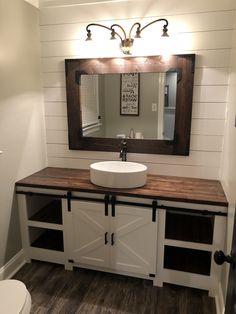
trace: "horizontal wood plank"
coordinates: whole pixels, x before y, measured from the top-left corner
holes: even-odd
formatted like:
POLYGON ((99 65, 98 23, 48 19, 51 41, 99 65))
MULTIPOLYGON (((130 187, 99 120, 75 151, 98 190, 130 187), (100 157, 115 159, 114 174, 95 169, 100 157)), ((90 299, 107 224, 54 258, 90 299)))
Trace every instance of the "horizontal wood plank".
MULTIPOLYGON (((192 119, 191 134, 196 135, 214 135, 218 136, 220 135, 224 135, 224 132, 225 120, 221 119, 192 119)), ((61 116, 46 116, 45 119, 46 125, 46 129, 49 130, 57 130, 64 131, 68 130, 67 117, 61 116)))
MULTIPOLYGON (((194 80, 194 84, 195 86, 200 85, 227 85, 228 83, 228 75, 229 69, 227 68, 196 68, 195 71, 194 80)), ((43 73, 43 86, 46 88, 65 87, 65 73, 63 72, 46 72, 48 73, 43 73)))
POLYGON ((211 103, 205 102, 193 102, 192 114, 192 118, 197 119, 213 119, 224 120, 226 116, 226 102, 216 102, 218 103, 210 102, 211 103))
POLYGON ((59 117, 61 116, 53 117, 48 116, 44 118, 46 119, 45 120, 46 130, 56 130, 63 131, 68 130, 67 117, 59 117))
POLYGON ((44 102, 45 112, 45 116, 62 116, 66 117, 67 115, 67 106, 66 102, 58 101, 59 102, 54 101, 44 102))
MULTIPOLYGON (((232 23, 234 16, 234 11, 230 10, 228 11, 219 11, 199 13, 195 13, 180 15, 168 15, 167 19, 169 23, 169 28, 168 26, 170 36, 177 33, 209 31, 224 30, 228 30, 232 29, 232 23)), ((79 23, 71 23, 67 24, 62 22, 62 23, 54 25, 41 25, 40 29, 41 37, 41 42, 60 40, 58 41, 67 40, 73 40, 82 39, 86 37, 86 27, 89 22, 79 23)), ((126 27, 128 30, 134 22, 139 21, 131 17, 130 21, 122 19, 116 20, 115 22, 126 27)), ((154 19, 153 17, 149 18, 142 18, 140 22, 143 26, 153 21, 154 19)), ((114 23, 114 18, 113 20, 104 21, 98 20, 95 22, 101 23, 109 27, 114 23)), ((102 32, 106 36, 107 32, 102 29, 98 28, 94 29, 94 36, 102 32)), ((155 24, 149 28, 150 32, 153 30, 157 30, 161 27, 155 24)), ((160 16, 156 16, 155 19, 160 18, 160 16)))
POLYGON ((227 85, 228 83, 228 79, 229 69, 227 68, 197 68, 195 69, 194 80, 194 85, 227 85))
POLYGON ((220 135, 224 135, 225 121, 226 120, 217 120, 203 119, 205 120, 197 119, 192 119, 191 132, 191 134, 198 135, 214 135, 218 136, 220 135))
POLYGON ((222 86, 194 86, 193 97, 193 102, 218 102, 223 103, 221 102, 226 102, 227 93, 228 87, 224 85, 225 86, 220 85, 222 86))
MULTIPOLYGON (((197 165, 204 166, 215 167, 219 164, 221 156, 221 152, 199 151, 191 151, 189 156, 179 156, 163 155, 147 154, 149 155, 142 154, 128 153, 127 157, 129 161, 143 162, 145 163, 164 164, 187 165, 192 166, 197 165)), ((112 153, 105 152, 101 152, 97 151, 92 153, 92 159, 90 151, 83 151, 69 150, 68 145, 60 144, 47 144, 48 156, 52 157, 71 158, 79 158, 99 160, 119 160, 119 147, 117 147, 117 152, 110 152, 112 153)))
MULTIPOLYGON (((225 68, 229 67, 230 53, 230 49, 214 49, 210 50, 195 50, 194 52, 196 55, 195 68, 211 67, 216 68, 216 67, 221 68, 219 67, 225 68)), ((65 73, 65 59, 74 58, 76 58, 75 57, 67 55, 67 56, 59 56, 42 57, 41 61, 42 65, 42 72, 44 73, 57 72, 61 72, 65 73)))
MULTIPOLYGON (((190 145, 190 150, 201 151, 213 151, 222 152, 223 140, 223 136, 215 136, 197 135, 193 135, 191 136, 190 145)), ((46 140, 47 144, 64 144, 68 145, 68 132, 66 131, 52 130, 46 130, 46 140)))
POLYGON ((191 135, 190 144, 190 150, 205 151, 215 151, 222 152, 223 148, 223 136, 219 136, 195 135, 191 135))
MULTIPOLYGON (((226 102, 220 103, 194 102, 193 105, 192 114, 192 118, 197 119, 216 119, 221 120, 225 119, 226 113, 226 102)), ((48 101, 50 102, 45 102, 45 116, 57 117, 58 116, 66 117, 67 115, 67 108, 66 102, 58 101, 48 101)))
POLYGON ((64 144, 68 145, 68 133, 67 131, 51 130, 46 130, 46 143, 49 144, 64 144))
POLYGON ((45 101, 60 101, 65 102, 66 100, 66 91, 65 87, 63 88, 56 87, 54 88, 44 88, 44 95, 45 101))
MULTIPOLYGON (((84 41, 84 39, 63 41, 57 41, 43 42, 41 43, 42 49, 42 56, 45 57, 66 57, 64 56, 88 57, 88 53, 90 57, 96 57, 101 56, 101 57, 114 55, 114 52, 118 53, 123 56, 119 49, 119 43, 113 45, 104 50, 104 49, 109 43, 106 37, 98 38, 99 42, 94 41, 90 43, 84 41)), ((182 53, 186 51, 205 50, 216 49, 222 49, 231 48, 232 35, 232 30, 219 30, 221 31, 209 32, 188 33, 178 34, 174 34, 171 38, 171 48, 173 53, 177 54, 182 53), (181 45, 177 44, 181 42, 181 45)), ((155 43, 151 46, 149 45, 143 50, 144 54, 155 55, 155 51, 157 51, 158 47, 155 47, 155 43)), ((144 37, 143 42, 145 46, 146 42, 144 37)))
MULTIPOLYGON (((193 93, 193 101, 196 102, 219 102, 223 103, 226 102, 227 90, 227 86, 223 85, 219 86, 194 86, 193 93)), ((51 87, 49 88, 44 88, 45 101, 47 102, 51 101, 64 102, 66 101, 66 91, 65 87, 51 87)))
MULTIPOLYGON (((219 179, 219 167, 193 166, 178 165, 151 163, 146 163, 150 174, 163 175, 168 175, 189 177, 207 179, 219 179)), ((48 157, 48 166, 53 167, 61 167, 76 168, 78 167, 82 169, 88 169, 90 164, 100 160, 84 159, 65 158, 55 157, 48 157)))

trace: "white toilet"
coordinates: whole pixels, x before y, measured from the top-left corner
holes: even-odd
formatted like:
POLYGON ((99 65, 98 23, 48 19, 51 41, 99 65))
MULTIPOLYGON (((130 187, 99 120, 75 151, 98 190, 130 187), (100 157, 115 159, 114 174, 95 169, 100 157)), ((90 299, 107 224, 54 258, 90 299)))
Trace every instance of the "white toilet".
POLYGON ((0 313, 3 314, 28 314, 30 313, 31 303, 31 297, 25 285, 20 281, 11 279, 9 280, 4 280, 0 281, 0 313))

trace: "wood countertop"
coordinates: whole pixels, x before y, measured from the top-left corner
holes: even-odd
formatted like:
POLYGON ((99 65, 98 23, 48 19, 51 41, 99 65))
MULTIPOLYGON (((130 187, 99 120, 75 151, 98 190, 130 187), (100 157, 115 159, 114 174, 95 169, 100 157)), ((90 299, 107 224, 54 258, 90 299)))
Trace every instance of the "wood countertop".
POLYGON ((17 182, 16 183, 16 187, 28 187, 52 189, 96 193, 145 198, 159 199, 164 200, 186 202, 222 206, 229 206, 224 192, 220 182, 216 180, 211 180, 173 176, 153 175, 147 175, 147 182, 144 187, 129 189, 115 189, 100 187, 91 183, 89 177, 89 170, 62 168, 48 167, 17 182))

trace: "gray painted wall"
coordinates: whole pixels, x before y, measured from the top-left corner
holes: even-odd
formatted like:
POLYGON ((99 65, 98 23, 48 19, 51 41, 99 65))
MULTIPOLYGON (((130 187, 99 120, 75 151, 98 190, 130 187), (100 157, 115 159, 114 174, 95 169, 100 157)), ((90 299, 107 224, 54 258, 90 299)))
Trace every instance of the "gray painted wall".
POLYGON ((40 71, 40 57, 38 9, 22 0, 0 0, 0 39, 1 43, 0 56, 0 148, 3 152, 0 158, 0 268, 8 262, 21 248, 21 243, 19 222, 17 205, 14 186, 16 181, 42 168, 46 165, 45 155, 45 144, 40 71))

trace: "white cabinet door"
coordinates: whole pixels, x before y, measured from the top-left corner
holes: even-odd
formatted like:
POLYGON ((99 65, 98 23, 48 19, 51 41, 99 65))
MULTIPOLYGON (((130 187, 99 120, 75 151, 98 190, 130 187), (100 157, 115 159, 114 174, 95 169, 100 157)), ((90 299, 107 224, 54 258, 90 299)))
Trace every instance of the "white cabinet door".
POLYGON ((70 234, 68 243, 70 259, 74 260, 75 263, 79 263, 96 266, 105 267, 109 267, 109 243, 105 244, 105 238, 111 237, 108 233, 109 229, 109 223, 108 218, 105 214, 104 210, 105 206, 104 203, 88 202, 81 201, 75 200, 77 201, 71 201, 71 212, 68 213, 68 233, 70 234))
POLYGON ((111 217, 110 229, 113 234, 114 232, 114 243, 111 247, 110 253, 111 263, 111 268, 127 272, 146 275, 156 273, 156 256, 157 234, 157 222, 152 222, 152 210, 149 208, 142 208, 135 206, 116 205, 115 210, 115 217, 111 217))

